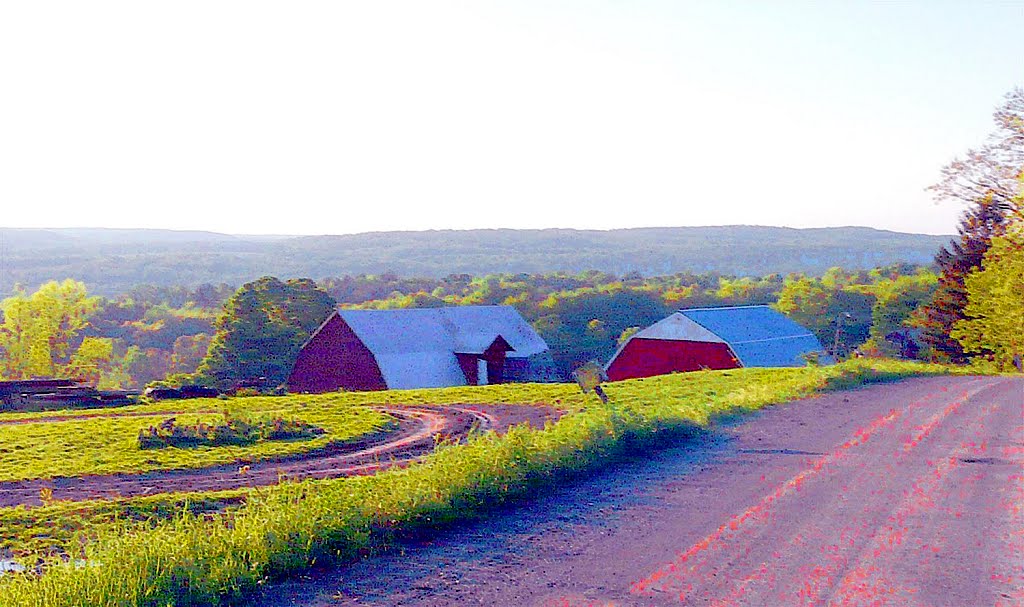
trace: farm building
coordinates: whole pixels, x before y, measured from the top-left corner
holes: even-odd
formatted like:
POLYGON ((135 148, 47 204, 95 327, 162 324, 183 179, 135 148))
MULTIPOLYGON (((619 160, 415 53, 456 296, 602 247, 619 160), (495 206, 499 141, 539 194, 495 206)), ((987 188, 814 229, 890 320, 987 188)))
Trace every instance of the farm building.
POLYGON ((323 392, 337 390, 373 390, 418 388, 550 380, 555 369, 546 344, 514 308, 507 306, 462 306, 442 308, 388 310, 336 310, 313 334, 300 351, 287 382, 291 392, 323 392))
POLYGON ((621 346, 605 368, 610 381, 705 369, 724 369, 740 367, 770 367, 803 366, 807 356, 824 356, 823 348, 817 338, 808 330, 767 306, 752 306, 687 309, 681 310, 635 334, 621 346))

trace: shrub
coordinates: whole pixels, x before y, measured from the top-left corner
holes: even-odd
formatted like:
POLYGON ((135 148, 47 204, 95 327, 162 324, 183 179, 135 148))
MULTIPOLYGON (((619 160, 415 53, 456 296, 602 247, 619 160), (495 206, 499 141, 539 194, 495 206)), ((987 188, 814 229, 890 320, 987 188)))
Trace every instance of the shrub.
POLYGON ((155 449, 169 447, 221 446, 225 445, 244 446, 263 440, 287 440, 312 438, 326 433, 323 429, 299 420, 288 420, 278 417, 249 420, 233 417, 225 411, 223 424, 210 424, 199 422, 193 425, 178 425, 174 417, 168 418, 158 425, 140 431, 138 439, 140 449, 155 449))

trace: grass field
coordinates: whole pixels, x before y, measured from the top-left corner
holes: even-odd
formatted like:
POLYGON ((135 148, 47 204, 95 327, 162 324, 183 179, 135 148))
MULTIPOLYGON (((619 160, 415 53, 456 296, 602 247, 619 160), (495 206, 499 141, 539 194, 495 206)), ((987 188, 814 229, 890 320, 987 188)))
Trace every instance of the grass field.
POLYGON ((195 468, 241 461, 247 462, 305 452, 333 443, 341 442, 382 429, 391 420, 387 415, 370 409, 337 402, 337 395, 258 397, 228 399, 198 399, 103 410, 0 415, 0 422, 19 420, 24 423, 0 425, 0 481, 148 471, 162 469, 195 468), (215 423, 223 421, 225 410, 232 415, 250 417, 275 416, 307 422, 325 430, 325 434, 307 440, 265 441, 245 446, 200 446, 192 448, 139 449, 138 432, 174 416, 178 424, 215 423), (93 417, 58 421, 43 421, 48 417, 63 414, 97 414, 93 417))
POLYGON ((713 416, 745 411, 831 389, 913 375, 949 372, 941 367, 907 363, 854 361, 835 366, 777 370, 751 369, 685 374, 608 384, 608 406, 568 385, 505 385, 471 388, 331 395, 327 409, 374 403, 548 403, 575 411, 541 431, 518 426, 501 437, 488 433, 460 446, 442 446, 419 465, 367 477, 303 482, 229 493, 135 499, 109 503, 52 504, 44 509, 0 511, 0 524, 4 539, 29 538, 48 522, 59 522, 45 548, 64 557, 47 557, 44 575, 8 575, 0 580, 0 604, 63 605, 204 605, 245 604, 247 595, 268 581, 304 570, 313 563, 348 560, 384 547, 396 531, 444 524, 485 510, 492 505, 568 479, 578 472, 598 469, 627 451, 653 449, 709 423, 713 416), (64 563, 68 557, 99 565, 80 567, 64 563))

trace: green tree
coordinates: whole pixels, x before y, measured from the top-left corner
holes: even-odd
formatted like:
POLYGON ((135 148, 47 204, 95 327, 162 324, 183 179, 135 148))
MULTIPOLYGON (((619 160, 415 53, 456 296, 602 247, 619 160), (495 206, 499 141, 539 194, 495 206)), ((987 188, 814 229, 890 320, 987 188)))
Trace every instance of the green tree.
POLYGON ((629 326, 646 326, 666 316, 668 312, 659 294, 649 290, 623 287, 620 283, 600 288, 585 288, 553 294, 538 305, 539 317, 533 325, 549 346, 559 374, 567 378, 573 369, 590 360, 606 361, 615 351, 617 338, 629 326))
POLYGON ((120 381, 115 377, 120 361, 115 357, 113 340, 107 338, 85 337, 64 369, 62 374, 79 379, 103 388, 121 388, 120 381))
POLYGON ((821 338, 821 329, 827 321, 825 317, 831 295, 830 289, 826 288, 820 281, 801 275, 792 275, 786 278, 775 305, 776 309, 817 334, 821 338))
POLYGON ((313 281, 308 279, 294 279, 283 282, 273 277, 264 277, 244 285, 226 302, 224 310, 215 325, 216 331, 206 355, 195 374, 197 380, 225 389, 244 383, 252 383, 265 387, 277 386, 285 381, 301 346, 309 336, 332 312, 336 304, 332 297, 319 289, 313 281))
POLYGON ((931 188, 939 200, 951 200, 967 205, 958 229, 959 239, 939 251, 936 260, 941 272, 938 286, 932 300, 924 307, 918 324, 923 329, 922 338, 931 348, 934 359, 946 362, 965 362, 969 354, 951 334, 956 322, 963 320, 968 297, 965 280, 968 275, 979 268, 992 239, 1002 234, 1009 217, 1021 211, 1021 172, 1024 167, 1024 90, 1018 87, 1006 95, 1006 102, 996 110, 993 117, 997 127, 981 147, 969 150, 964 158, 958 158, 944 168, 940 182, 931 188))
POLYGON ((624 329, 619 336, 616 342, 617 347, 621 347, 631 338, 639 332, 642 328, 638 326, 632 326, 624 329))
POLYGON ((832 268, 819 280, 798 275, 787 278, 774 307, 815 334, 829 352, 840 357, 848 355, 867 341, 872 323, 872 311, 876 297, 853 282, 851 277, 837 268, 832 268))
POLYGON ((123 359, 122 368, 129 378, 129 386, 139 388, 152 382, 162 380, 172 372, 172 355, 169 351, 152 348, 142 348, 136 345, 128 347, 123 359))
POLYGON ((212 338, 206 332, 193 335, 184 335, 177 338, 174 342, 171 357, 171 368, 174 373, 194 373, 208 352, 212 338))
POLYGON ((914 358, 927 358, 927 353, 922 351, 922 346, 918 340, 917 330, 911 324, 920 308, 931 299, 937 287, 937 276, 929 271, 923 271, 911 276, 900 276, 894 279, 881 279, 872 287, 877 299, 872 312, 872 320, 868 350, 878 355, 893 357, 914 358))
POLYGON ((991 246, 984 256, 980 269, 966 277, 967 303, 964 312, 965 318, 954 323, 952 334, 967 353, 990 353, 994 361, 1002 368, 1007 370, 1014 366, 1021 371, 1021 359, 1024 355, 1024 218, 1019 218, 1004 235, 993 238, 991 246))
POLYGON ((19 289, 15 295, 0 302, 0 309, 3 313, 3 322, 0 326, 0 350, 3 354, 0 364, 0 376, 9 379, 19 379, 62 375, 74 370, 68 366, 73 356, 82 343, 79 335, 88 325, 90 316, 98 309, 99 297, 89 297, 84 283, 69 279, 60 282, 52 281, 44 284, 30 296, 24 289, 19 289))
POLYGON ((964 312, 967 301, 966 277, 979 267, 993 237, 1002 233, 1006 220, 1005 209, 997 204, 989 196, 965 211, 961 220, 958 239, 939 251, 935 259, 940 271, 937 288, 932 298, 923 308, 918 324, 922 331, 922 339, 931 349, 932 357, 943 362, 964 363, 968 357, 960 343, 951 336, 952 329, 956 322, 965 318, 964 312))

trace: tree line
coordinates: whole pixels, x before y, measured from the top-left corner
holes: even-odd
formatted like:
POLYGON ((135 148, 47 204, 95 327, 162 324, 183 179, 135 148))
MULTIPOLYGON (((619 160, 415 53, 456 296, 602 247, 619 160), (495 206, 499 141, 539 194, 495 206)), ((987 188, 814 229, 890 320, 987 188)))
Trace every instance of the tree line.
POLYGON ((303 342, 337 306, 380 309, 466 305, 513 305, 548 343, 560 373, 566 378, 575 367, 590 360, 606 361, 625 337, 680 308, 733 305, 772 304, 813 330, 823 342, 845 354, 860 348, 887 355, 927 355, 893 341, 893 332, 913 342, 915 330, 908 324, 918 303, 933 291, 938 277, 926 267, 897 265, 870 271, 848 272, 835 267, 821 277, 774 274, 758 278, 683 273, 667 276, 614 275, 602 272, 486 275, 477 278, 463 273, 438 279, 372 275, 339 277, 322 281, 265 277, 236 288, 206 285, 194 289, 145 287, 115 298, 90 297, 81 281, 48 282, 31 295, 22 289, 1 303, 0 348, 4 353, 0 376, 9 379, 59 375, 81 377, 107 388, 139 388, 153 381, 198 382, 225 388, 241 385, 275 386, 284 381, 303 342), (832 320, 845 313, 838 328, 832 320))

